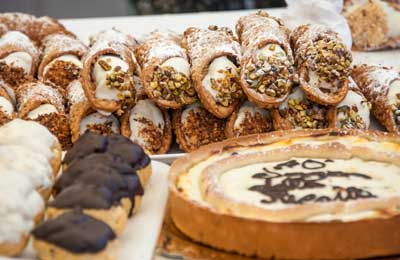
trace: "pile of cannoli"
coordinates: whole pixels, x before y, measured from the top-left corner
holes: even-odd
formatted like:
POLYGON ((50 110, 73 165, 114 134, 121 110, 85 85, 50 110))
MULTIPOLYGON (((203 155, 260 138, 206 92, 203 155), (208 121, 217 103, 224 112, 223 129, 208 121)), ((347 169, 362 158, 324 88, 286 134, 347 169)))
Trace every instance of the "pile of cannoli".
POLYGON ((174 141, 187 153, 204 145, 229 138, 278 130, 299 129, 317 129, 333 127, 351 129, 368 129, 370 122, 370 110, 389 131, 396 132, 400 117, 396 90, 398 73, 393 69, 363 66, 353 70, 351 53, 336 32, 321 26, 303 24, 291 32, 281 20, 262 11, 239 18, 236 25, 236 34, 227 28, 214 26, 203 28, 190 27, 180 35, 169 30, 151 32, 139 42, 134 36, 115 29, 106 30, 90 35, 88 47, 56 21, 49 18, 37 18, 23 14, 0 14, 2 33, 0 40, 0 125, 17 117, 38 122, 47 127, 59 140, 64 150, 68 150, 87 130, 102 135, 121 134, 143 147, 148 154, 163 154, 168 152, 174 141), (381 77, 380 73, 390 76, 391 80, 381 77))
POLYGON ((49 259, 84 259, 110 259, 117 259, 118 253, 118 239, 123 232, 129 219, 139 210, 145 187, 151 175, 151 168, 150 159, 141 147, 122 135, 114 135, 103 136, 91 132, 87 132, 78 139, 74 145, 65 155, 62 166, 63 172, 56 182, 53 189, 53 200, 47 204, 46 211, 47 220, 36 226, 32 233, 34 239, 33 246, 39 258, 43 260, 49 259))

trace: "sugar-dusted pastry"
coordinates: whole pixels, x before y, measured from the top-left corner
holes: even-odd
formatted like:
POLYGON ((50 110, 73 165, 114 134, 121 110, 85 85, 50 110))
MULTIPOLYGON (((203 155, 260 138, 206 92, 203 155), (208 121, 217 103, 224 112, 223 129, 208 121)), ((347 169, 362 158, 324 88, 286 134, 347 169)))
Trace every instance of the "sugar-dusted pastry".
POLYGON ((295 57, 295 64, 298 70, 301 86, 308 98, 315 102, 324 105, 335 105, 341 102, 347 94, 348 86, 348 76, 350 76, 351 70, 352 55, 338 34, 331 30, 319 25, 303 25, 295 29, 291 35, 291 42, 295 57))
POLYGON ((199 103, 196 103, 188 106, 182 110, 178 110, 174 111, 172 125, 174 132, 176 136, 176 140, 179 145, 186 153, 197 149, 201 146, 220 141, 226 139, 225 130, 225 120, 218 118, 212 114, 199 103))
POLYGON ((354 81, 350 76, 349 81, 349 89, 347 94, 344 100, 339 103, 335 108, 329 109, 328 115, 329 121, 332 125, 330 127, 342 128, 347 129, 368 129, 370 124, 370 110, 371 106, 370 104, 360 90, 354 81))
POLYGON ((150 154, 162 154, 168 151, 172 141, 171 121, 168 112, 159 108, 151 99, 139 100, 136 105, 127 113, 121 118, 121 133, 141 146, 150 154))
POLYGON ((328 117, 328 112, 330 107, 320 105, 307 98, 302 88, 297 87, 292 89, 288 97, 278 108, 271 111, 275 130, 304 129, 317 129, 326 128, 333 124, 329 121, 334 119, 328 117))
POLYGON ((16 113, 13 100, 10 97, 8 93, 5 88, 1 87, 1 82, 0 85, 0 126, 10 121, 16 117, 16 113))
POLYGON ((59 140, 64 150, 71 145, 71 139, 68 118, 65 112, 65 102, 63 90, 56 86, 38 81, 36 82, 29 82, 22 85, 17 89, 17 102, 18 116, 22 119, 29 120, 33 120, 47 127, 59 140))
POLYGON ((169 170, 169 208, 173 223, 178 230, 192 241, 226 252, 233 252, 250 258, 271 259, 367 259, 400 254, 400 185, 400 137, 393 135, 371 131, 324 129, 311 130, 279 131, 255 136, 241 137, 203 147, 174 162, 169 170))
POLYGON ((69 105, 69 121, 71 133, 71 139, 73 143, 83 134, 87 131, 91 131, 100 134, 106 135, 114 133, 115 134, 120 134, 120 123, 118 118, 114 114, 106 115, 100 113, 93 109, 91 105, 85 96, 80 81, 76 80, 68 85, 67 90, 67 97, 69 105))
POLYGON ((389 132, 400 133, 400 73, 393 69, 384 67, 374 66, 362 65, 354 68, 352 75, 353 78, 367 99, 372 105, 371 112, 378 120, 389 132))
POLYGON ((7 170, 2 169, 0 176, 0 220, 0 256, 7 256, 11 257, 20 255, 25 248, 28 242, 30 233, 36 223, 40 221, 44 215, 44 204, 43 200, 39 194, 34 188, 30 181, 23 176, 24 173, 17 172, 11 169, 7 170))
POLYGON ((39 154, 44 155, 52 167, 54 176, 58 173, 61 163, 61 147, 58 140, 47 128, 36 122, 32 121, 27 121, 19 119, 15 119, 0 127, 0 145, 12 145, 21 146, 29 149, 35 153, 39 154))
POLYGON ((15 104, 15 91, 17 87, 35 75, 39 60, 39 51, 33 42, 23 33, 16 31, 10 31, 0 37, 0 75, 1 81, 0 86, 4 87, 15 104))
POLYGON ((45 221, 35 228, 32 233, 34 238, 33 242, 33 246, 38 256, 42 260, 68 259, 71 260, 114 260, 118 259, 118 241, 114 232, 107 224, 92 217, 82 213, 78 210, 70 211, 56 218, 45 221))
POLYGON ((191 81, 190 66, 186 52, 181 46, 181 36, 171 31, 161 31, 157 30, 150 33, 140 46, 136 50, 138 61, 142 69, 141 76, 145 91, 148 97, 152 99, 159 107, 178 109, 184 105, 193 103, 196 98, 196 93, 191 81))
MULTIPOLYGON (((63 162, 64 168, 69 167, 75 160, 82 159, 94 153, 105 153, 110 155, 116 160, 128 164, 130 168, 129 171, 136 171, 140 178, 144 187, 147 183, 152 172, 150 158, 138 144, 132 142, 129 138, 119 135, 102 136, 91 132, 87 132, 78 139, 74 145, 65 155, 63 162)), ((120 164, 121 168, 123 165, 121 162, 120 164)))
POLYGON ((352 34, 353 45, 356 49, 363 50, 374 50, 390 48, 396 48, 400 47, 400 2, 385 0, 377 0, 363 1, 349 0, 345 2, 344 15, 346 18, 352 34))
POLYGON ((273 130, 272 118, 269 110, 257 107, 256 104, 249 101, 245 101, 240 105, 236 109, 227 120, 226 124, 225 131, 227 138, 231 138, 235 137, 248 135, 253 134, 257 134, 269 132, 273 130))
POLYGON ((104 114, 109 114, 113 112, 123 113, 123 110, 128 108, 135 103, 135 91, 133 79, 133 73, 137 70, 137 66, 132 49, 135 43, 134 39, 114 29, 106 31, 102 31, 91 38, 91 45, 89 50, 83 58, 83 68, 81 73, 82 83, 86 96, 93 107, 104 114))
POLYGON ((184 34, 184 44, 190 59, 193 84, 202 103, 208 111, 219 118, 225 118, 231 114, 242 97, 243 92, 239 84, 239 72, 241 57, 240 46, 231 30, 225 27, 219 28, 215 26, 209 26, 208 29, 195 28, 193 27, 187 29, 184 34))
POLYGON ((12 172, 16 174, 19 174, 28 180, 32 185, 40 194, 45 201, 47 201, 51 194, 53 183, 56 177, 57 172, 54 171, 47 158, 43 154, 33 151, 26 147, 9 144, 5 145, 0 145, 0 181, 3 173, 12 172))
POLYGON ((255 102, 258 106, 267 108, 276 107, 286 98, 290 91, 296 76, 293 64, 293 56, 289 41, 289 31, 284 25, 282 21, 274 17, 263 11, 258 12, 240 18, 236 25, 236 29, 242 47, 243 55, 241 66, 242 66, 240 81, 243 89, 249 100, 255 102))
POLYGON ((38 78, 44 81, 48 80, 56 85, 65 89, 71 82, 79 78, 80 72, 82 65, 81 58, 87 52, 87 47, 79 40, 70 35, 60 34, 53 34, 46 37, 43 41, 43 50, 41 62, 38 69, 38 78))

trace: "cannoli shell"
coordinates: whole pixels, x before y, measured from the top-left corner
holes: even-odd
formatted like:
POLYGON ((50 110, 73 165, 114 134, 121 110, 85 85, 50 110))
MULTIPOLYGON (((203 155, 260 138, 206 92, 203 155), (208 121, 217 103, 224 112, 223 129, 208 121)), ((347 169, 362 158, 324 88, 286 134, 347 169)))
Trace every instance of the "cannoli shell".
MULTIPOLYGON (((11 116, 5 113, 0 109, 0 126, 10 121, 16 117, 16 113, 14 111, 11 116)), ((13 105, 13 102, 9 96, 7 92, 4 88, 0 86, 0 97, 2 97, 6 99, 13 105)))

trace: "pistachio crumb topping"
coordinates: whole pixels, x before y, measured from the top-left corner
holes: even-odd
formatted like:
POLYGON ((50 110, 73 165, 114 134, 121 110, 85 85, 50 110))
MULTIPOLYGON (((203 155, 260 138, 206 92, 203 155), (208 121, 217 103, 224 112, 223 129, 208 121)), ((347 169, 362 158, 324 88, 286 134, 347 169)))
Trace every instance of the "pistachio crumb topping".
POLYGON ((175 101, 181 104, 189 104, 193 103, 196 93, 192 85, 190 80, 184 73, 178 72, 172 67, 168 66, 162 67, 158 66, 155 70, 152 79, 150 83, 150 87, 152 88, 153 94, 155 97, 160 98, 167 100, 175 101))
POLYGON ((340 129, 341 128, 348 129, 361 129, 365 127, 365 123, 362 117, 358 114, 358 109, 357 107, 354 103, 351 107, 346 105, 347 106, 342 106, 338 108, 337 109, 337 114, 342 113, 344 116, 344 118, 339 120, 340 129))
MULTIPOLYGON (((284 52, 277 52, 270 56, 266 56, 261 53, 256 57, 253 57, 245 67, 245 79, 250 88, 251 88, 262 94, 278 98, 287 94, 293 83, 289 76, 294 73, 294 69, 284 52)), ((271 44, 268 48, 271 52, 276 50, 276 44, 271 44)))
POLYGON ((235 101, 243 97, 243 92, 238 82, 239 69, 233 71, 232 68, 222 69, 218 71, 218 72, 224 75, 218 78, 210 78, 212 90, 213 89, 217 91, 217 97, 216 101, 221 105, 227 107, 235 101))
POLYGON ((282 117, 286 118, 295 126, 303 128, 307 128, 318 129, 325 128, 328 126, 326 118, 327 110, 325 107, 318 105, 307 99, 302 99, 288 98, 288 108, 280 109, 279 112, 282 117))

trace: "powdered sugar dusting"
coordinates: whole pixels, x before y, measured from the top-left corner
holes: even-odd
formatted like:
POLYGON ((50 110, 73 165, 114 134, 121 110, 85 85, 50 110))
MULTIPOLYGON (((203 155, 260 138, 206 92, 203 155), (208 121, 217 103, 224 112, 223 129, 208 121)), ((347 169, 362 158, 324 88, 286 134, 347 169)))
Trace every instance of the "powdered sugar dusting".
POLYGON ((53 34, 46 37, 43 42, 44 50, 44 56, 48 54, 48 53, 57 52, 72 52, 78 54, 82 54, 86 52, 87 48, 81 41, 74 38, 70 36, 63 34, 53 34))
POLYGON ((69 105, 72 106, 76 104, 87 100, 83 89, 80 81, 78 80, 73 80, 67 87, 67 97, 69 105))
POLYGON ((64 102, 62 94, 56 89, 52 87, 41 82, 32 82, 27 84, 29 86, 24 85, 18 92, 17 105, 19 111, 23 105, 29 100, 42 99, 47 99, 50 103, 56 107, 59 112, 64 112, 64 102))
POLYGON ((20 32, 16 31, 10 31, 6 33, 0 38, 0 49, 6 49, 8 45, 9 46, 17 46, 20 51, 24 51, 30 54, 35 59, 37 59, 39 55, 39 51, 30 39, 24 34, 20 32))

